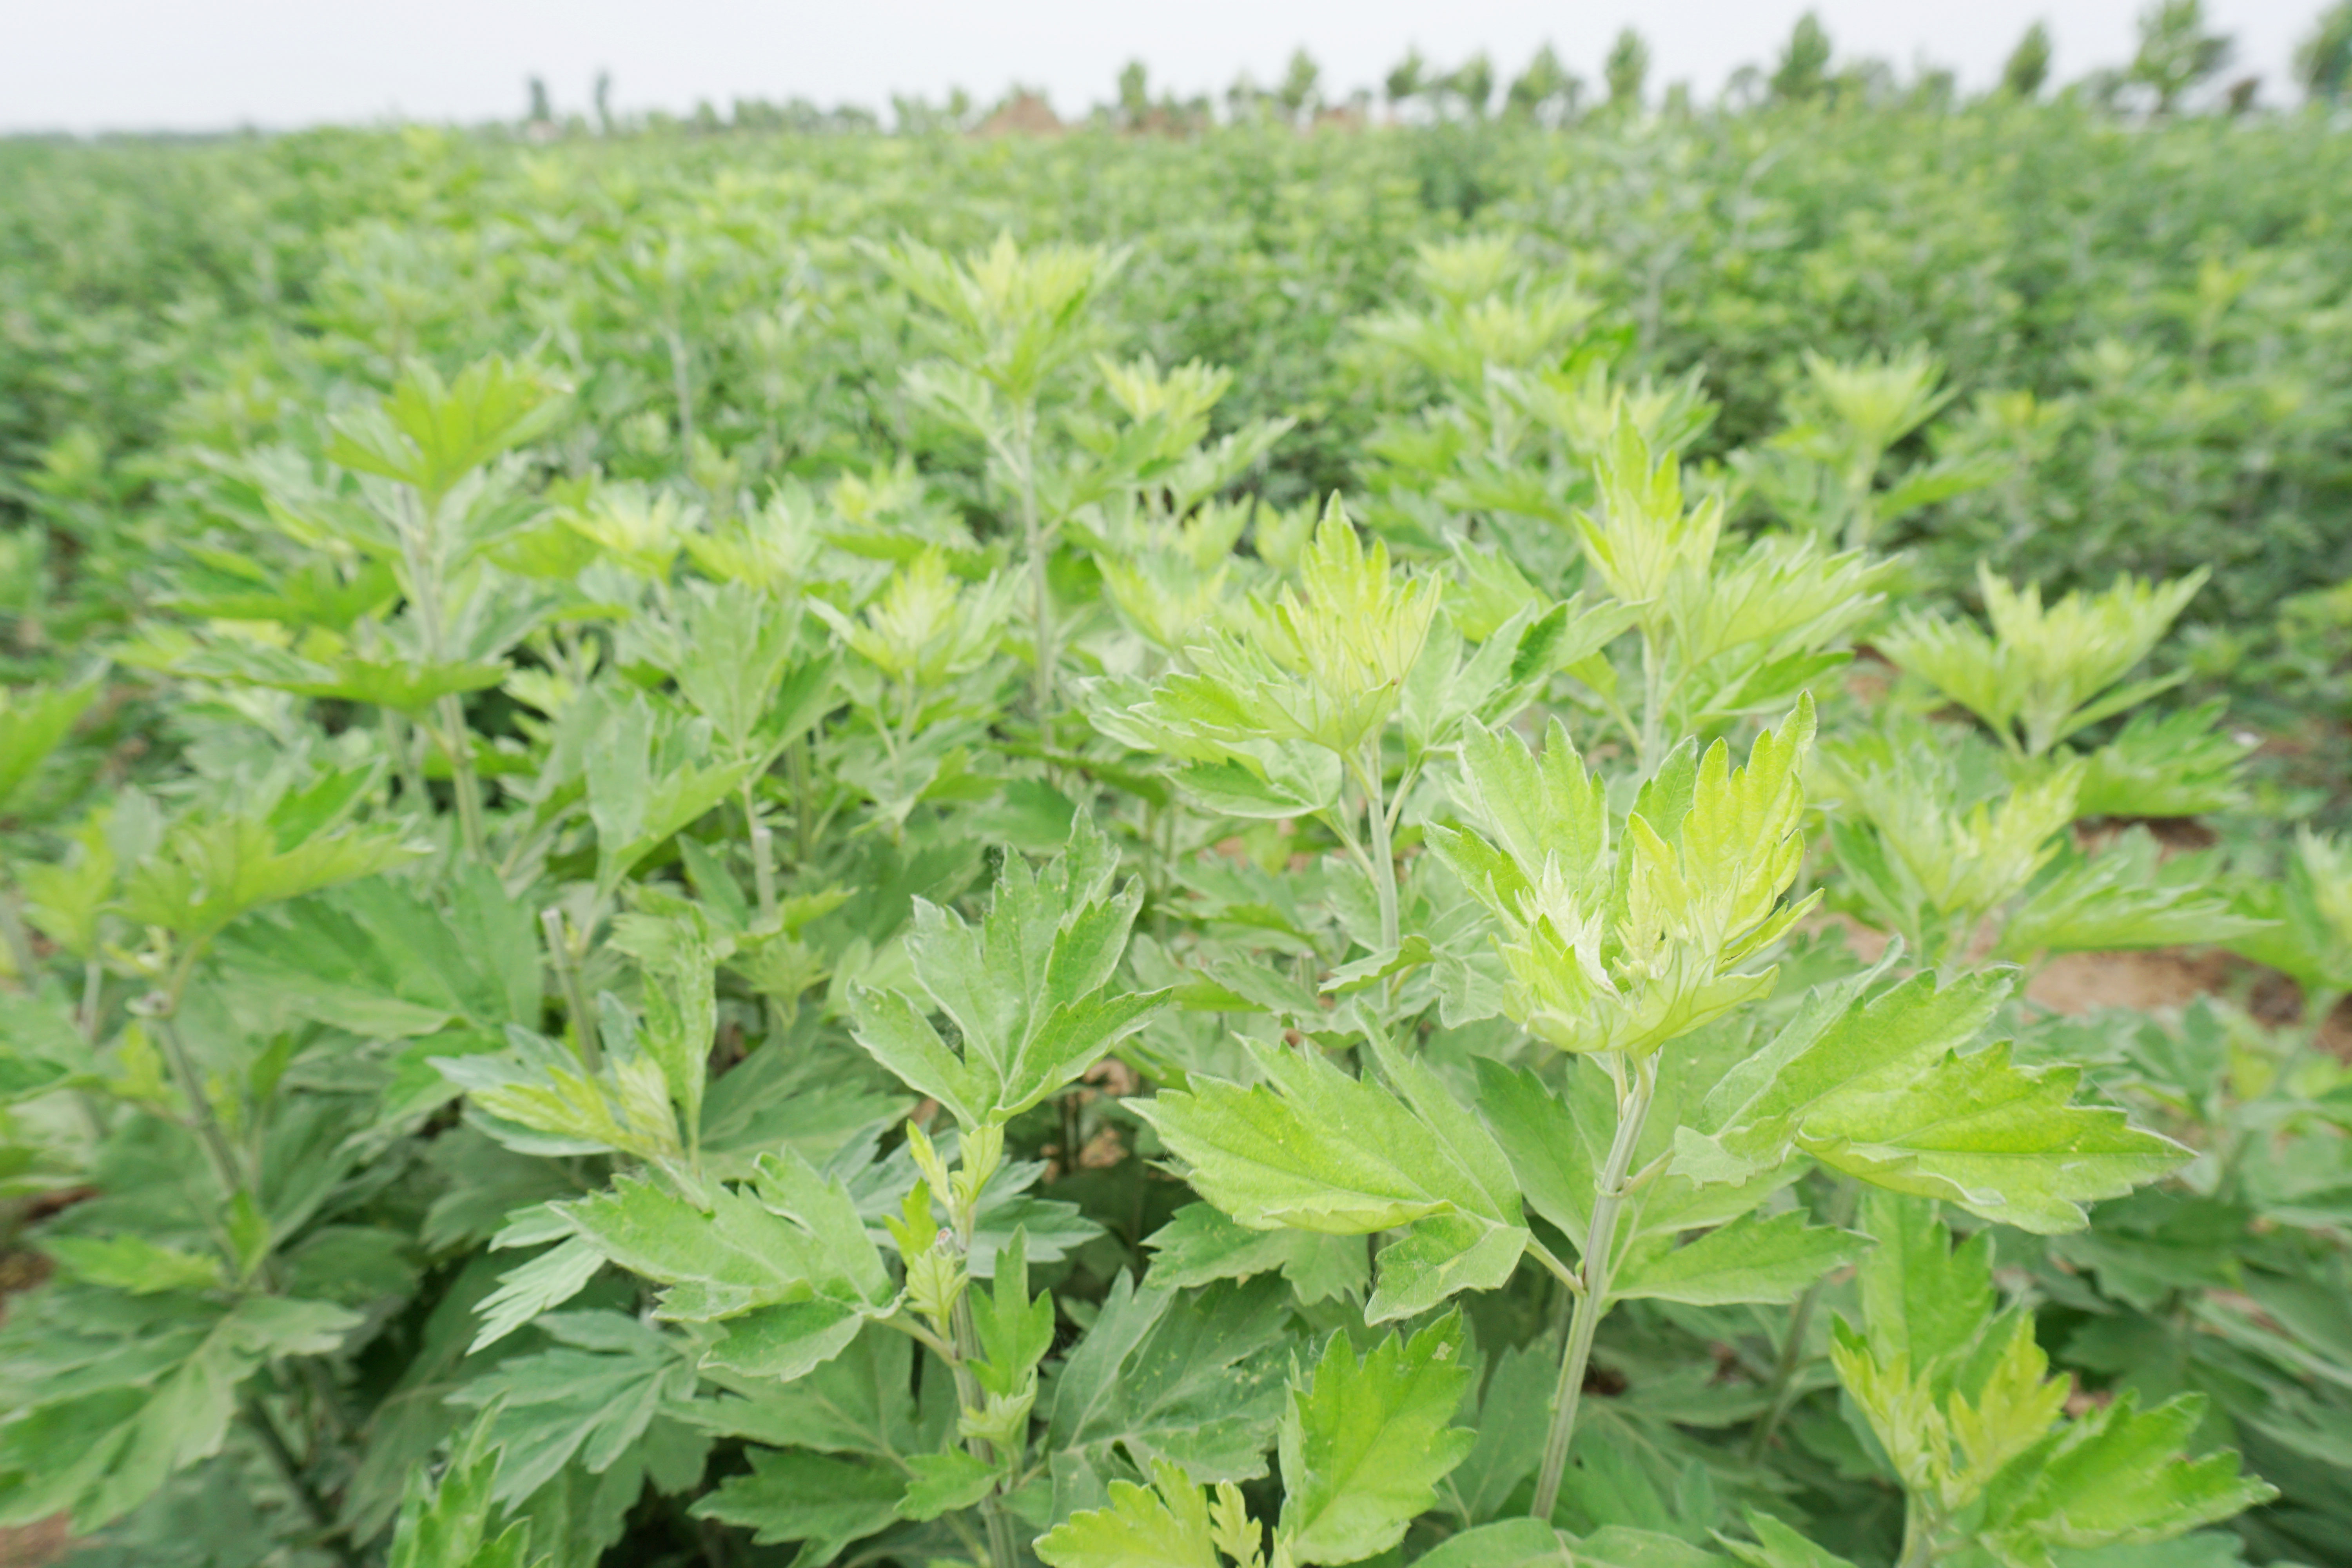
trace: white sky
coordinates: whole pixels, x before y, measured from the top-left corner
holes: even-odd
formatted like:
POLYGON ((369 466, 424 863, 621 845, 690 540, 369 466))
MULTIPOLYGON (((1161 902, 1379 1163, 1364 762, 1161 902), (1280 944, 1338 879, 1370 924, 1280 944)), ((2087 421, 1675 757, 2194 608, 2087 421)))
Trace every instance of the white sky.
MULTIPOLYGON (((1651 43, 1653 90, 1681 79, 1709 98, 1740 64, 1769 64, 1806 0, 1177 0, 1154 6, 1072 0, 0 0, 0 131, 269 128, 402 118, 468 121, 520 116, 530 75, 546 78, 558 111, 585 110, 596 72, 611 71, 616 109, 688 110, 698 98, 724 106, 738 96, 886 107, 894 91, 939 99, 959 84, 985 102, 1015 80, 1044 87, 1065 116, 1110 98, 1119 67, 1141 58, 1158 88, 1219 92, 1244 69, 1269 85, 1302 44, 1322 64, 1326 89, 1374 85, 1412 44, 1441 68, 1484 47, 1506 79, 1546 40, 1590 81, 1619 26, 1633 24, 1651 43)), ((2038 16, 2052 26, 2060 82, 2130 57, 2137 0, 1813 0, 1840 52, 1955 67, 1969 87, 1988 83, 2023 29, 2038 16)), ((2231 74, 2261 71, 2265 102, 2291 100, 2286 62, 2325 0, 2206 0, 2209 17, 2239 42, 2231 74)))

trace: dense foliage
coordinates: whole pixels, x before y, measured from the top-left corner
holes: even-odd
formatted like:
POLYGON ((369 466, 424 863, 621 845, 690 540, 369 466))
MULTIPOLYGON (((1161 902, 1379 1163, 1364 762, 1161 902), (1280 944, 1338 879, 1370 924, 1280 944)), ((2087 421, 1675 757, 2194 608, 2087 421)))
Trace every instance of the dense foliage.
POLYGON ((1149 1563, 2103 1568, 2337 1562, 2352 1515, 2352 1077, 2322 1026, 2352 984, 2352 847, 2313 829, 2339 811, 2352 571, 2352 153, 2316 118, 2116 125, 2077 104, 1839 109, 1834 100, 1745 115, 1065 139, 652 137, 521 145, 417 130, 182 148, 0 148, 0 1199, 52 1279, 11 1299, 0 1340, 0 1522, 68 1514, 91 1563, 1149 1563), (2052 1012, 2025 988, 2057 955, 2219 945, 2292 984, 2301 1009, 2052 1012))

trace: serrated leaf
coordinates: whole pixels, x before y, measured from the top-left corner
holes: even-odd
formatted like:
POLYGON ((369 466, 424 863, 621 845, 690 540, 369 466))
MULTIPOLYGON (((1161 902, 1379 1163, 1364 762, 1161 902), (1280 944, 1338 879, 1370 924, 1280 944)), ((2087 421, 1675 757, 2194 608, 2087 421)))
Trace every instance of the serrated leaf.
POLYGON ((877 1059, 917 1089, 940 1100, 966 1128, 1015 1115, 1075 1080, 1119 1041, 1141 1028, 1168 996, 1165 991, 1139 994, 1118 990, 1112 984, 1142 894, 1139 882, 1111 893, 1116 858, 1090 822, 1080 816, 1067 848, 1041 873, 1008 856, 982 923, 974 927, 954 913, 918 898, 908 951, 916 977, 933 1004, 957 1025, 961 1054, 948 1047, 914 1001, 899 991, 854 991, 857 1038, 877 1059))
POLYGON ((171 830, 160 852, 131 872, 124 893, 125 913, 141 923, 160 926, 193 940, 208 938, 248 910, 386 870, 414 858, 417 852, 394 829, 347 828, 282 846, 269 825, 242 816, 181 822, 171 830))
POLYGON ((1192 1079, 1190 1092, 1168 1093, 1132 1108, 1154 1125, 1171 1151, 1186 1162, 1196 1191, 1245 1226, 1356 1235, 1402 1227, 1408 1232, 1382 1253, 1381 1284, 1367 1310, 1374 1322, 1425 1309, 1458 1289, 1491 1288, 1508 1277, 1528 1240, 1509 1166, 1492 1139, 1418 1061, 1384 1051, 1381 1061, 1403 1094, 1349 1077, 1319 1054, 1251 1047, 1267 1083, 1248 1089, 1203 1076, 1192 1079))
POLYGON ((1150 1487, 1118 1480, 1109 1484, 1108 1507, 1075 1514, 1034 1542, 1034 1552, 1049 1568, 1221 1568, 1205 1495, 1178 1467, 1160 1460, 1152 1465, 1150 1487))
POLYGON ((690 1508, 691 1515, 752 1531, 754 1544, 770 1545, 795 1540, 803 1543, 794 1562, 807 1568, 824 1568, 851 1542, 888 1527, 898 1520, 898 1505, 907 1488, 903 1471, 874 1462, 793 1450, 755 1449, 751 1453, 751 1473, 730 1477, 690 1508))
POLYGON ((1301 1303, 1308 1305, 1329 1298, 1360 1295, 1370 1279, 1370 1258, 1365 1247, 1353 1238, 1291 1229, 1255 1230, 1242 1226, 1208 1203, 1193 1203, 1177 1211, 1167 1225, 1145 1241, 1154 1253, 1150 1281, 1167 1289, 1202 1286, 1221 1279, 1245 1279, 1277 1269, 1290 1284, 1301 1303))
POLYGON ((1898 1084, 1881 1079, 1848 1085, 1805 1115, 1797 1145, 1822 1163, 1880 1186, 1951 1201, 1982 1216, 2045 1235, 2077 1229, 2088 1223, 2083 1204, 2124 1194, 2185 1163, 2191 1152, 2169 1139, 2132 1126, 2122 1110, 2072 1103, 2083 1073, 2072 1068, 2019 1068, 2004 1043, 1965 1057, 1953 1054, 1898 1084))
POLYGON ((964 1448, 952 1448, 941 1452, 909 1456, 907 1462, 911 1471, 905 1494, 896 1510, 903 1518, 928 1521, 949 1512, 975 1506, 992 1490, 1001 1473, 997 1468, 982 1462, 964 1448))
POLYGON ((1278 1438, 1285 1492, 1278 1537, 1299 1563, 1349 1563, 1394 1546, 1412 1520, 1434 1505, 1437 1485, 1472 1449, 1475 1435, 1452 1424, 1471 1374, 1461 1354, 1461 1324, 1458 1312, 1433 1324, 1410 1340, 1392 1332, 1360 1361, 1344 1333, 1333 1333, 1305 1389, 1294 1385, 1278 1438))
POLYGON ((2094 1409, 2068 1424, 2059 1436, 2021 1458, 1997 1479, 1986 1500, 1991 1537, 2021 1559, 2032 1560, 2032 1546, 2087 1547, 2161 1542, 2240 1513, 2277 1496, 2277 1488, 2240 1473, 2239 1456, 2227 1450, 2190 1459, 2183 1452, 2204 1415, 2201 1395, 2182 1395, 2147 1411, 2138 1409, 2136 1392, 2126 1388, 2111 1405, 2094 1409))
POLYGON ((1117 1474, 1115 1453, 1176 1463, 1204 1482, 1249 1479, 1265 1473, 1265 1454, 1283 1408, 1283 1351, 1292 1342, 1288 1293, 1269 1280, 1244 1286, 1217 1285, 1183 1296, 1150 1283, 1138 1289, 1124 1273, 1117 1279, 1094 1321, 1054 1374, 1040 1406, 1048 1415, 1048 1448, 1117 1474))
POLYGON ((1715 1306, 1744 1301, 1781 1302, 1792 1300, 1822 1274, 1853 1261, 1868 1246, 1865 1238, 1843 1230, 1808 1226, 1804 1213, 1791 1209, 1765 1218, 1750 1213, 1678 1247, 1651 1245, 1634 1251, 1611 1282, 1610 1294, 1618 1299, 1648 1298, 1699 1306, 1715 1306))
POLYGON ((226 1284, 219 1257, 193 1254, 163 1246, 132 1233, 100 1238, 60 1235, 44 1239, 43 1248, 66 1274, 87 1283, 121 1289, 134 1296, 177 1290, 201 1290, 226 1284))
POLYGON ((479 1416, 457 1446, 438 1480, 429 1480, 422 1469, 410 1472, 391 1545, 388 1568, 523 1568, 527 1563, 545 1563, 530 1553, 530 1523, 520 1520, 492 1535, 496 1478, 502 1455, 490 1437, 496 1411, 479 1416))
POLYGON ((695 1371, 677 1345, 633 1317, 606 1310, 543 1315, 537 1326, 558 1341, 556 1347, 532 1354, 510 1357, 449 1395, 451 1403, 477 1407, 498 1406, 490 1420, 503 1459, 493 1495, 509 1505, 534 1493, 575 1458, 590 1474, 601 1474, 627 1456, 667 1403, 687 1398, 695 1384, 695 1371))

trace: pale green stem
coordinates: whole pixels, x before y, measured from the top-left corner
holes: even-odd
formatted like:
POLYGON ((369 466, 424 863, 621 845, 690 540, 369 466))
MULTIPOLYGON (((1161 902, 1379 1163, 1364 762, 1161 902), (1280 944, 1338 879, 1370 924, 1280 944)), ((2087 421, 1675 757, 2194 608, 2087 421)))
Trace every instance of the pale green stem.
POLYGON ((759 911, 763 923, 775 918, 778 904, 773 858, 772 834, 760 813, 752 781, 747 780, 740 789, 742 805, 745 813, 759 911))
POLYGON ((1644 696, 1641 730, 1637 739, 1639 760, 1645 776, 1655 768, 1664 742, 1664 658, 1657 637, 1645 626, 1642 632, 1644 696))
POLYGON ((1904 1542, 1895 1568, 1931 1568, 1937 1555, 1935 1546, 1936 1523, 1925 1504, 1916 1494, 1906 1495, 1904 1542))
POLYGON ((794 795, 795 865, 804 865, 812 853, 814 843, 814 780, 811 753, 814 744, 814 736, 807 735, 793 744, 788 751, 788 765, 794 795))
MULTIPOLYGON (((957 1385, 960 1409, 982 1408, 985 1397, 969 1366, 979 1348, 967 1290, 954 1304, 950 1322, 956 1353, 950 1363, 957 1385)), ((1018 1553, 1011 1520, 1003 1509, 1000 1482, 981 1500, 980 1508, 986 1529, 992 1568, 1017 1568, 1018 1553)), ((998 1468, 992 1444, 975 1436, 968 1440, 968 1449, 976 1460, 992 1469, 998 1468)))
POLYGON ((1350 758, 1349 766, 1365 795, 1370 841, 1367 852, 1378 897, 1383 952, 1393 952, 1401 942, 1399 895, 1390 822, 1381 791, 1378 733, 1367 744, 1368 758, 1350 758))
POLYGON ((691 481, 695 430, 690 360, 682 333, 675 324, 665 328, 673 374, 673 391, 678 411, 680 468, 691 481))
POLYGON ((482 793, 473 764, 469 732, 460 701, 455 694, 446 694, 437 700, 442 745, 451 765, 454 792, 464 841, 470 858, 478 864, 489 863, 482 793))
POLYGON ((1651 1106, 1656 1081, 1656 1063, 1654 1055, 1635 1065, 1632 1084, 1621 1099, 1616 1133, 1597 1188, 1581 1264, 1583 1292, 1576 1299, 1552 1404, 1552 1415, 1530 1511, 1534 1518, 1549 1521, 1557 1502, 1576 1422, 1583 1384, 1598 1324, 1607 1310, 1618 1218, 1627 1190, 1627 1174, 1651 1106))

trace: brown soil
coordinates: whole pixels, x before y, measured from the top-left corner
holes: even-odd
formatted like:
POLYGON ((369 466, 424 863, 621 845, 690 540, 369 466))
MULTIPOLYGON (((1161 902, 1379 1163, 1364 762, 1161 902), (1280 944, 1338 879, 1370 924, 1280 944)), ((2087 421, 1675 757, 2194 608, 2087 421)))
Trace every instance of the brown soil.
MULTIPOLYGON (((2217 949, 2191 948, 2063 954, 2049 962, 2028 984, 2025 996, 2057 1014, 2074 1016, 2109 1007, 2147 1012, 2179 1009, 2206 994, 2225 995, 2238 1001, 2258 1022, 2274 1027, 2294 1024, 2302 1018, 2303 998, 2298 985, 2285 975, 2217 949)), ((2347 997, 2320 1031, 2319 1045, 2341 1059, 2352 1062, 2352 997, 2347 997)), ((1823 923, 1842 927, 1851 948, 1866 963, 1874 961, 1885 951, 1886 935, 1832 914, 1823 923)))

